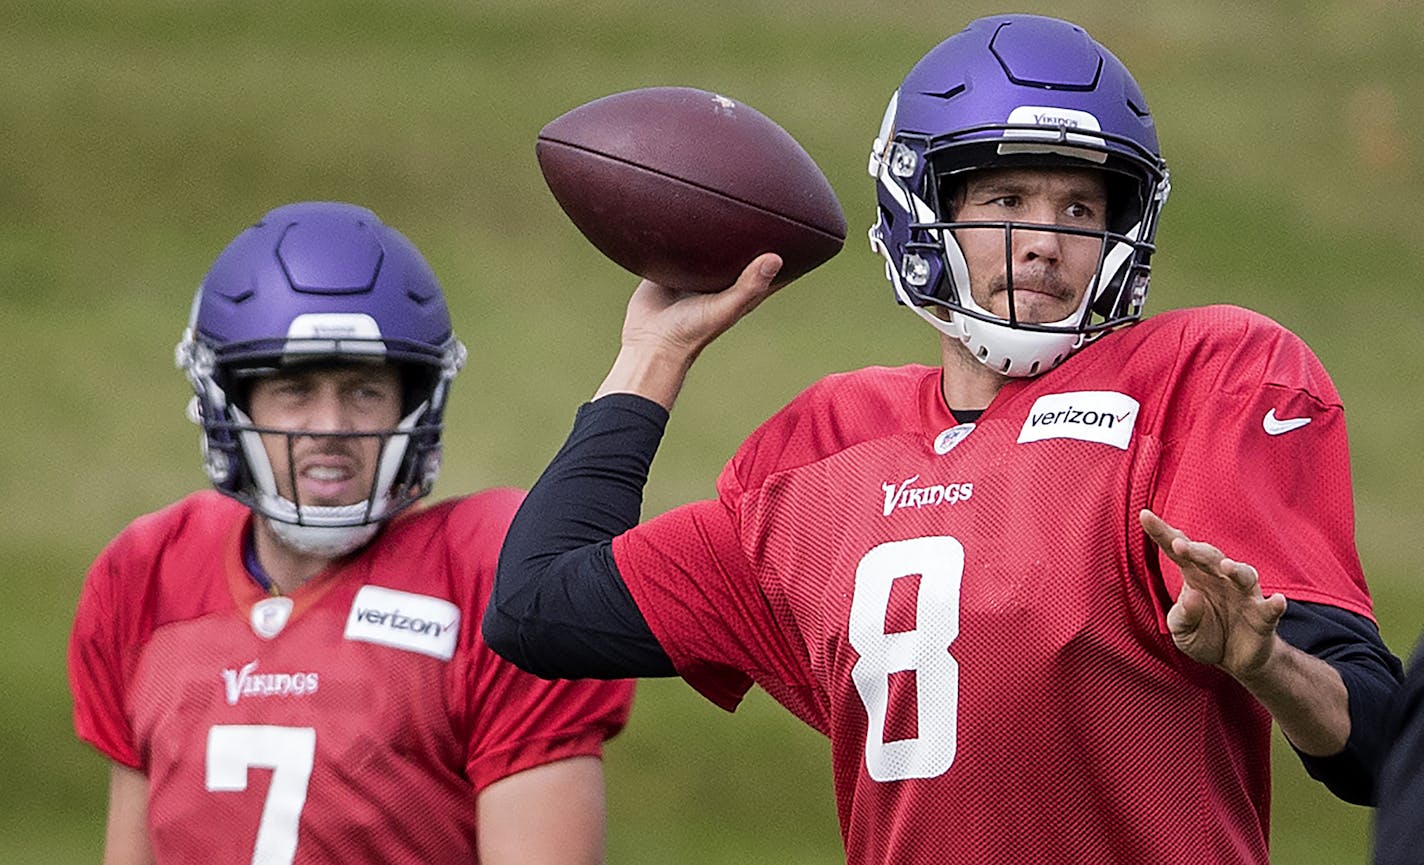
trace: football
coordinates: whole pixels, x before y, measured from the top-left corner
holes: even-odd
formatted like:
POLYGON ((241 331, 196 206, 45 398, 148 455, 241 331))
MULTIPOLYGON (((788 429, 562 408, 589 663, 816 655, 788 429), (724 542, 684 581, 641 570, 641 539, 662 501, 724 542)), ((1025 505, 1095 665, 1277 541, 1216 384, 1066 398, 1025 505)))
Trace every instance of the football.
POLYGON ((635 274, 676 290, 711 293, 730 286, 749 262, 763 252, 776 252, 784 261, 776 282, 787 283, 824 263, 842 248, 847 230, 843 211, 826 177, 801 145, 778 124, 746 105, 721 95, 688 87, 652 87, 613 94, 577 107, 549 122, 538 135, 535 152, 543 175, 558 204, 584 236, 608 258, 635 274))

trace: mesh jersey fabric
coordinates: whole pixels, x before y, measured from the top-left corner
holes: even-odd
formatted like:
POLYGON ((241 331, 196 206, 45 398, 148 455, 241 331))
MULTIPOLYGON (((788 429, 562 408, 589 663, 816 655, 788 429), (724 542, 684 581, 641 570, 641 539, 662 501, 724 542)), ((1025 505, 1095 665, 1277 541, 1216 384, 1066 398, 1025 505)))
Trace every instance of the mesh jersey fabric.
POLYGON ((1346 429, 1340 399, 1323 368, 1302 341, 1269 319, 1239 308, 1218 306, 1162 314, 1107 336, 1041 377, 1010 381, 966 435, 943 404, 938 367, 874 368, 822 379, 752 434, 720 474, 717 499, 677 508, 614 539, 615 562, 649 624, 684 678, 716 704, 731 710, 753 682, 830 739, 839 818, 850 862, 1265 863, 1269 833, 1269 715, 1228 676, 1178 653, 1166 631, 1165 614, 1181 585, 1180 573, 1151 544, 1136 522, 1141 507, 1259 569, 1264 590, 1372 615, 1353 539, 1353 510, 1346 429))
POLYGON ((257 633, 266 596, 246 575, 239 552, 252 515, 245 507, 214 492, 200 492, 130 525, 104 550, 91 569, 80 600, 70 646, 70 675, 78 734, 114 761, 144 771, 150 782, 149 823, 153 851, 161 862, 253 862, 254 846, 295 843, 289 862, 476 862, 475 799, 479 789, 523 769, 578 755, 595 755, 626 721, 633 687, 629 682, 548 682, 523 673, 487 650, 477 632, 501 540, 522 495, 516 490, 493 490, 410 512, 391 522, 371 545, 327 569, 293 594, 291 618, 269 639, 257 633))

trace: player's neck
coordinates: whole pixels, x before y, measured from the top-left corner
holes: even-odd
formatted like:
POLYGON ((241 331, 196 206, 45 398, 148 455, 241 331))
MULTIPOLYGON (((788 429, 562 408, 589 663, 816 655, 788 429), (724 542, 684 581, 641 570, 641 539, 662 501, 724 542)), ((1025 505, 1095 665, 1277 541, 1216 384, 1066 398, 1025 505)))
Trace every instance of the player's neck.
POLYGON ((942 391, 945 402, 950 409, 960 411, 984 410, 1009 380, 1006 376, 997 373, 974 358, 968 348, 959 340, 941 334, 941 349, 943 373, 942 380, 942 391))
POLYGON ((256 516, 254 524, 253 541, 257 559, 262 569, 280 594, 290 594, 330 565, 333 559, 301 552, 281 542, 267 525, 264 518, 256 516))

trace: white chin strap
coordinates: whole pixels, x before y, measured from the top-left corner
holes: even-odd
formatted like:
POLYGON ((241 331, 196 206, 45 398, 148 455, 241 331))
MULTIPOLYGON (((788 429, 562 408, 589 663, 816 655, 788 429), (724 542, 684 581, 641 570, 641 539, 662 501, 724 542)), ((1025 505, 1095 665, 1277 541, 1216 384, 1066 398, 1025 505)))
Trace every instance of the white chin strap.
MULTIPOLYGON (((352 526, 300 525, 266 517, 266 523, 280 543, 294 551, 306 555, 329 559, 344 556, 364 546, 380 528, 379 522, 352 526)), ((344 510, 335 508, 305 508, 305 511, 344 510)), ((358 507, 364 512, 364 503, 358 507)))

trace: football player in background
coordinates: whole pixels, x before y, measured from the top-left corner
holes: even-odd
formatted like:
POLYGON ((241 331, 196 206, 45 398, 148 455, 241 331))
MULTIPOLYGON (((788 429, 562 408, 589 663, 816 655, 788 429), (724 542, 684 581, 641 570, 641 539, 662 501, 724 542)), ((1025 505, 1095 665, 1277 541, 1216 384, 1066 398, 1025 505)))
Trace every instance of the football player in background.
POLYGON ((1170 187, 1149 108, 1127 68, 1075 24, 1043 17, 1008 15, 978 20, 922 57, 891 100, 871 157, 880 213, 871 235, 898 300, 940 331, 941 364, 835 374, 813 385, 753 433, 720 474, 716 499, 688 504, 638 525, 641 489, 674 400, 697 353, 769 295, 779 258, 762 255, 722 294, 680 295, 645 280, 631 297, 614 366, 510 527, 484 632, 494 649, 541 676, 681 676, 715 704, 731 710, 754 683, 830 738, 840 821, 849 862, 1267 863, 1271 719, 1275 720, 1313 774, 1350 802, 1369 802, 1380 749, 1379 710, 1397 684, 1399 663, 1380 639, 1355 547, 1346 427, 1338 393, 1302 340, 1261 315, 1226 305, 1165 313, 1140 322, 1157 219, 1170 187))
POLYGON ((1387 727, 1390 744, 1380 773, 1373 856, 1374 865, 1424 865, 1424 641, 1420 641, 1411 656, 1406 677, 1390 709, 1387 727))
POLYGON ((625 723, 633 686, 627 682, 556 683, 536 679, 493 654, 478 637, 503 532, 521 499, 519 490, 495 489, 422 508, 439 470, 443 412, 466 349, 455 337, 439 282, 415 246, 364 207, 312 201, 279 207, 236 237, 217 259, 199 287, 177 356, 196 392, 190 414, 202 426, 204 466, 217 491, 199 492, 131 524, 99 555, 84 586, 71 639, 70 668, 77 732, 112 761, 105 863, 597 863, 603 859, 604 801, 601 748, 625 723))

